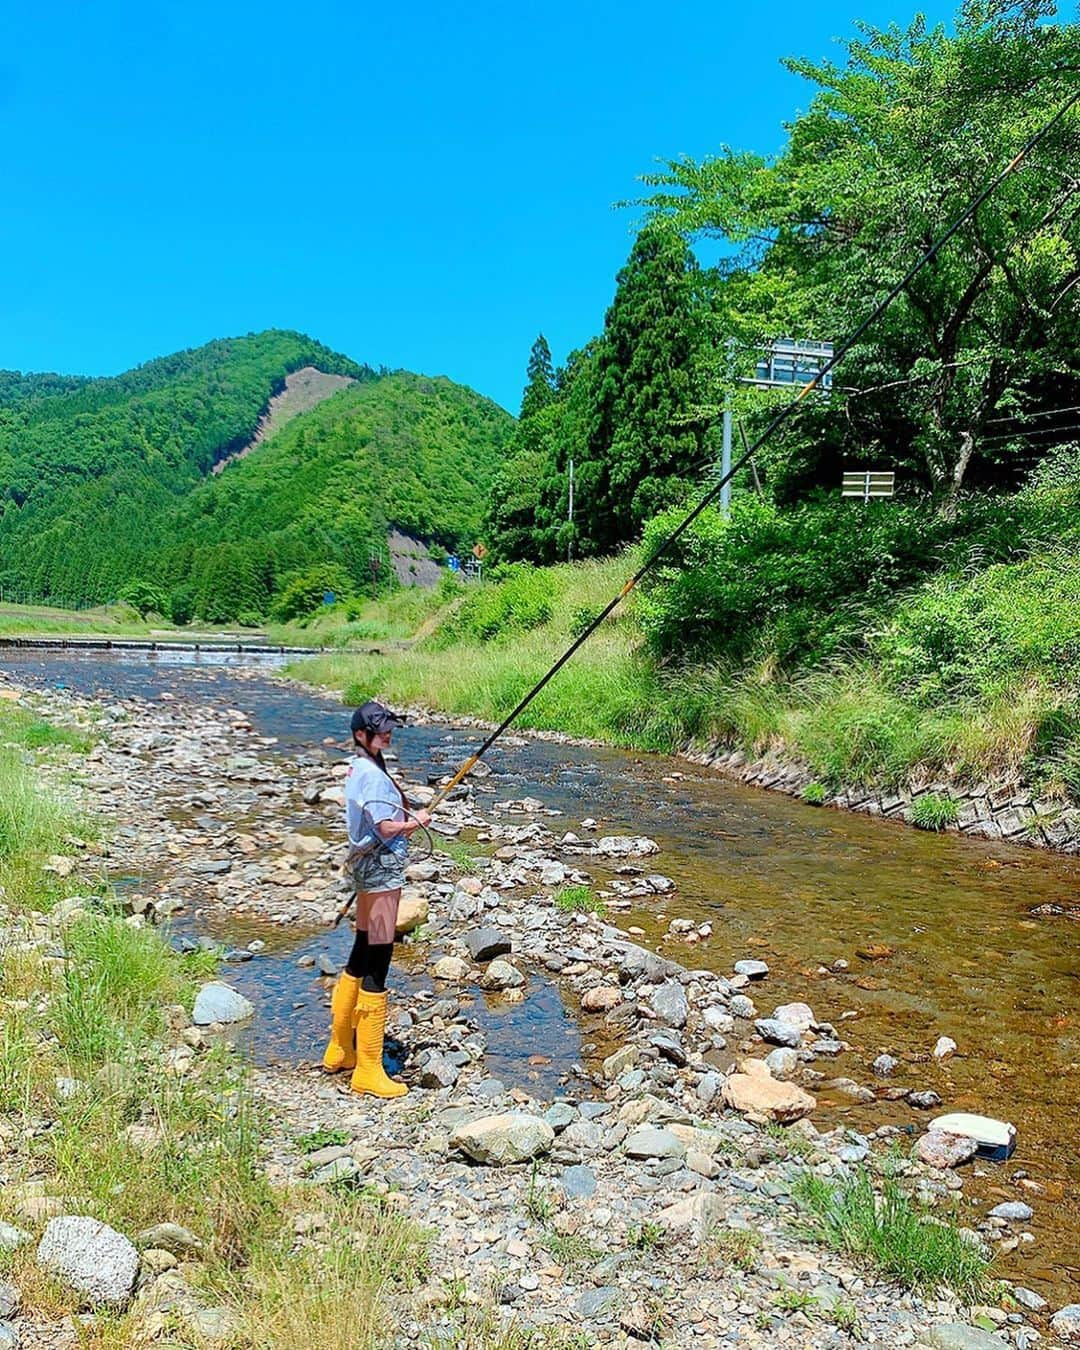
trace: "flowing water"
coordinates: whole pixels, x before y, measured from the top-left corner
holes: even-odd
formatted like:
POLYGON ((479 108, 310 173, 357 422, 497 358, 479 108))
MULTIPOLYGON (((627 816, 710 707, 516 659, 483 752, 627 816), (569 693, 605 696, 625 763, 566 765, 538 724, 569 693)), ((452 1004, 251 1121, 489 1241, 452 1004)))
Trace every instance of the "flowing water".
MULTIPOLYGON (((965 1193, 985 1202, 1026 1197, 1035 1209, 1035 1243, 1004 1259, 1001 1273, 1038 1288, 1056 1303, 1080 1299, 1080 1159, 1076 1136, 1080 1089, 1080 927, 1067 912, 1080 901, 1080 858, 911 830, 896 823, 809 807, 778 794, 743 787, 693 765, 659 756, 513 740, 489 753, 499 798, 533 796, 565 814, 565 829, 591 815, 606 833, 647 833, 662 846, 654 867, 676 881, 677 893, 644 901, 617 921, 645 929, 647 942, 686 964, 730 973, 734 960, 751 955, 769 962, 769 979, 749 991, 765 1015, 787 999, 804 999, 855 1048, 835 1062, 819 1060, 814 1068, 876 1085, 868 1066, 881 1050, 898 1055, 903 1064, 889 1084, 936 1089, 946 1110, 969 1110, 1013 1121, 1020 1139, 1014 1158, 965 1183, 965 1193), (711 922, 713 937, 693 948, 665 934, 673 916, 711 922), (929 1053, 942 1034, 958 1042, 958 1054, 939 1065, 929 1053), (1026 1194, 1015 1186, 1020 1170, 1043 1188, 1026 1194), (850 964, 841 974, 827 969, 840 958, 850 964)), ((228 672, 220 660, 183 654, 88 656, 59 653, 5 653, 2 661, 26 681, 118 696, 175 694, 244 709, 284 755, 310 751, 328 737, 342 740, 344 717, 333 701, 272 680, 228 672)), ((551 983, 533 981, 525 1003, 508 1008, 479 1001, 471 1009, 489 1037, 488 1067, 501 1078, 535 1088, 543 1073, 527 1061, 539 1045, 552 1059, 551 1074, 567 1075, 586 1046, 574 1014, 551 983)), ((273 933, 274 950, 227 976, 261 997, 262 1055, 308 1058, 323 1029, 325 995, 295 963, 306 944, 326 944, 326 934, 273 933)), ((433 726, 405 727, 394 742, 405 768, 416 774, 453 768, 476 741, 476 732, 433 726)), ((817 1120, 843 1120, 856 1130, 887 1121, 921 1129, 927 1117, 901 1102, 862 1106, 824 1090, 817 1120)), ((334 934, 335 959, 343 960, 349 935, 334 934)), ((252 935, 223 929, 219 935, 235 943, 252 935)), ((421 988, 419 972, 405 972, 421 988)))

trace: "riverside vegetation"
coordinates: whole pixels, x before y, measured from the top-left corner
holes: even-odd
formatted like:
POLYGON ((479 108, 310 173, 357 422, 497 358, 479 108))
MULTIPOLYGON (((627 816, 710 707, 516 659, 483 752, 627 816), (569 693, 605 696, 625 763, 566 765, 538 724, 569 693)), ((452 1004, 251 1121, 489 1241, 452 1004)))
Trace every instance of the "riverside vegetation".
MULTIPOLYGON (((38 1231, 57 1215, 84 1213, 140 1240, 142 1276, 131 1310, 79 1312, 83 1302, 4 1227, 3 1275, 16 1286, 23 1344, 129 1346, 155 1339, 182 1346, 274 1347, 305 1336, 319 1344, 575 1348, 619 1341, 619 1325, 636 1339, 680 1345, 690 1317, 694 1344, 710 1345, 732 1318, 752 1345, 842 1346, 853 1333, 877 1344, 958 1344, 964 1328, 934 1325, 983 1300, 1019 1346, 1032 1344, 1022 1317, 992 1306, 1005 1292, 990 1282, 984 1245, 955 1228, 940 1207, 958 1186, 907 1158, 893 1127, 872 1132, 894 1142, 881 1153, 858 1131, 755 1125, 718 1107, 749 1073, 726 1079, 700 1060, 698 1041, 756 1013, 733 981, 684 968, 621 939, 588 909, 505 882, 526 869, 572 876, 590 848, 556 864, 557 840, 514 802, 485 822, 468 799, 451 809, 452 819, 481 826, 514 857, 446 886, 459 864, 448 856, 423 865, 441 899, 420 941, 446 998, 472 966, 462 957, 478 919, 495 899, 513 937, 514 957, 495 961, 475 947, 473 977, 509 988, 539 961, 555 962, 584 1009, 610 1008, 621 987, 653 1009, 596 1074, 605 1100, 539 1105, 484 1076, 483 1057, 457 1051, 452 1029, 414 1009, 415 1083, 402 1111, 366 1110, 316 1075, 248 1070, 239 1056, 186 1018, 195 986, 214 973, 217 952, 178 956, 146 922, 155 905, 129 917, 99 879, 107 849, 122 868, 162 843, 164 815, 145 816, 186 791, 203 801, 214 768, 260 785, 266 829, 295 829, 296 801, 333 796, 330 766, 307 763, 294 783, 266 756, 237 755, 237 714, 174 701, 165 774, 140 699, 108 707, 57 692, 26 697, 27 713, 0 702, 4 782, 2 995, 5 1013, 0 1104, 4 1173, 2 1220, 38 1231), (99 799, 111 801, 125 827, 111 845, 76 808, 43 792, 41 779, 71 784, 80 758, 90 753, 99 799), (513 1110, 520 1130, 498 1146, 525 1149, 524 1166, 499 1166, 476 1119, 513 1110), (445 1151, 449 1132, 482 1166, 464 1166, 445 1151), (536 1327, 515 1307, 523 1298, 556 1323, 536 1327), (480 1287, 485 1269, 503 1281, 489 1302, 480 1287), (199 774, 185 784, 171 757, 199 774), (807 1237, 839 1252, 814 1256, 807 1237)), ((217 883, 197 845, 183 848, 179 889, 166 866, 161 894, 195 888, 211 904, 217 883)), ((777 1080, 773 1106, 793 1119, 813 1109, 813 1097, 777 1080)), ((621 857, 656 850, 649 840, 620 839, 621 857)), ((997 1241, 1004 1218, 979 1227, 997 1241)), ((819 1045, 833 1030, 811 1020, 819 1045)))
MULTIPOLYGON (((720 742, 756 754, 777 750, 806 765, 822 795, 850 783, 890 786, 914 773, 964 782, 996 774, 1021 777, 1048 798, 1080 803, 1080 691, 1074 675, 1080 651, 1080 455, 1068 449, 1051 460, 1023 491, 1000 501, 971 501, 949 522, 904 505, 809 502, 787 512, 753 498, 738 502, 729 521, 711 510, 678 547, 682 566, 666 565, 598 631, 523 715, 521 724, 658 751, 720 742)), ((337 640, 378 646, 380 650, 326 655, 294 667, 304 678, 340 689, 355 702, 377 689, 394 701, 498 720, 520 699, 639 563, 640 550, 620 558, 537 569, 512 564, 477 590, 448 585, 427 599, 409 593, 338 614, 337 640), (425 634, 411 645, 379 644, 410 623, 425 634)), ((661 519, 646 533, 646 550, 673 521, 661 519)), ((948 824, 951 803, 946 800, 935 823, 948 824)), ((324 616, 320 630, 325 642, 335 637, 324 616)))

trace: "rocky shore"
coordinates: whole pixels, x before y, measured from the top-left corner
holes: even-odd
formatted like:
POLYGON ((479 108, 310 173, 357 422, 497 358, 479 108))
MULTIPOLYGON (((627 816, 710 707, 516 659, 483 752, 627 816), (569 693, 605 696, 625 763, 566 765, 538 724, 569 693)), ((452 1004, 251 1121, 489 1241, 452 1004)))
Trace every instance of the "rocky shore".
MULTIPOLYGON (((634 899, 674 890, 648 837, 603 835, 587 820, 568 828, 531 797, 497 803, 482 775, 439 813, 441 840, 467 835, 474 865, 443 851, 411 865, 401 927, 426 986, 394 1004, 393 1033, 402 1046, 409 1096, 388 1104, 357 1098, 307 1064, 254 1070, 256 1090, 273 1107, 264 1160, 271 1181, 311 1195, 295 1217, 296 1243, 318 1245, 327 1224, 323 1187, 362 1188, 431 1231, 430 1271, 423 1289, 400 1298, 397 1346, 503 1343, 461 1338, 470 1307, 488 1307, 495 1322, 553 1337, 519 1344, 742 1346, 909 1346, 956 1350, 1080 1342, 1080 1308, 1052 1309, 1025 1287, 1002 1288, 983 1306, 912 1292, 807 1236, 806 1178, 840 1187, 864 1174, 879 1186, 889 1180, 945 1217, 964 1182, 961 1167, 985 1167, 955 1137, 927 1131, 915 1144, 892 1125, 859 1131, 814 1125, 818 1084, 867 1104, 892 1091, 929 1110, 938 1102, 888 1085, 889 1063, 842 1071, 847 1047, 839 1012, 770 999, 768 965, 736 953, 727 976, 660 957, 610 921, 634 899), (484 1061, 488 1046, 471 1009, 477 989, 507 1001, 525 1000, 538 979, 555 980, 590 1047, 561 1097, 495 1078, 484 1061), (575 885, 605 903, 602 912, 569 907, 558 898, 575 885)), ((45 718, 92 730, 98 741, 87 757, 44 765, 42 770, 107 823, 108 843, 49 857, 54 875, 132 877, 121 892, 131 925, 228 917, 283 928, 330 924, 344 895, 338 871, 342 767, 320 752, 286 760, 240 711, 182 699, 94 701, 66 691, 32 692, 0 681, 45 718)), ((0 1229, 0 1244, 38 1242, 37 1260, 77 1284, 75 1251, 99 1281, 110 1272, 109 1297, 147 1343, 238 1346, 239 1310, 201 1305, 185 1272, 198 1262, 199 1234, 73 1230, 91 1217, 56 1213, 41 1178, 4 1176, 19 1192, 25 1231, 0 1229), (179 1322, 187 1339, 167 1340, 179 1322)), ((195 1080, 224 1022, 252 1015, 249 1003, 228 993, 229 962, 261 959, 258 937, 223 954, 222 972, 189 1008, 170 1009, 169 1072, 195 1080)), ((1023 1184, 1012 1202, 966 1217, 969 1244, 986 1253, 1030 1240, 1023 1184)), ((18 1289, 0 1285, 0 1347, 74 1344, 74 1328, 20 1317, 18 1289)), ((97 903, 89 896, 31 921, 0 916, 7 940, 55 947, 72 915, 97 903)), ((668 932, 692 955, 701 927, 675 917, 668 932)), ((410 786, 417 802, 435 793, 430 781, 410 786)))

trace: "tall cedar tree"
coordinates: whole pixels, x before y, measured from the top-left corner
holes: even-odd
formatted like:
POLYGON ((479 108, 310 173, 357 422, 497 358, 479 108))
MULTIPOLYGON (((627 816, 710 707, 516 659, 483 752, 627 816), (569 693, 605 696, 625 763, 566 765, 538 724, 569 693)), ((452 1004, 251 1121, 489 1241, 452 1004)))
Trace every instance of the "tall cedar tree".
POLYGON ((574 552, 580 555, 603 554, 638 536, 645 521, 685 493, 684 481, 701 469, 704 427, 692 419, 703 330, 699 269, 686 243, 670 228, 651 224, 638 235, 626 266, 618 273, 616 293, 591 360, 585 362, 573 385, 581 415, 576 436, 555 436, 558 475, 546 483, 544 504, 554 515, 565 498, 565 477, 571 452, 575 459, 574 552), (558 492, 558 501, 551 499, 552 487, 558 492))
POLYGON ((538 513, 542 482, 552 463, 552 430, 556 417, 557 380, 547 339, 540 333, 531 348, 519 417, 506 457, 494 478, 485 521, 485 534, 500 558, 552 561, 551 549, 540 544, 539 539, 551 533, 542 529, 538 513))

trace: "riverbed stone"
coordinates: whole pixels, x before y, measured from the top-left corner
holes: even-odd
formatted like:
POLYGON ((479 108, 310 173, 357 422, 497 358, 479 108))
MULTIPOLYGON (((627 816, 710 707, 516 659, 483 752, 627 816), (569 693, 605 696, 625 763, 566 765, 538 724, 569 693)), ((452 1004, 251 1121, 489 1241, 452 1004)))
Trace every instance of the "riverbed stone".
POLYGON ((978 1146, 976 1140, 932 1129, 918 1139, 915 1148, 915 1153, 918 1160, 926 1165, 939 1169, 953 1168, 959 1166, 973 1158, 977 1152, 978 1146))
POLYGON ((1029 1311, 1036 1312, 1042 1311, 1047 1305, 1047 1301, 1036 1292, 1023 1286, 1013 1285, 1011 1292, 1012 1296, 1018 1304, 1029 1311))
POLYGON ((900 1061, 893 1056, 887 1053, 881 1053, 874 1061, 872 1067, 874 1073, 881 1077, 887 1077, 891 1075, 899 1065, 900 1061))
POLYGON ((637 1045, 629 1044, 621 1047, 603 1060, 602 1065, 603 1074, 606 1079, 613 1080, 617 1079, 628 1069, 632 1067, 637 1063, 640 1053, 637 1045))
POLYGON ((767 1065, 762 1060, 748 1059, 741 1062, 739 1069, 725 1080, 722 1091, 723 1100, 735 1110, 755 1121, 788 1124, 808 1116, 816 1107, 816 1100, 803 1089, 792 1083, 781 1083, 772 1078, 767 1065))
POLYGON ((755 1027, 761 1037, 772 1044, 793 1048, 798 1048, 802 1040, 802 1035, 798 1026, 792 1023, 787 1023, 775 1018, 756 1019, 755 1027))
POLYGON ((596 1013, 609 1011, 622 1003, 622 993, 617 987, 607 984, 601 984, 588 989, 582 996, 581 1003, 582 1011, 596 1013))
POLYGON ((397 938, 413 932, 429 921, 429 905, 427 897, 414 886, 406 886, 403 890, 399 902, 395 930, 397 938))
POLYGON ((497 991, 520 988, 527 982, 524 974, 516 967, 507 961, 497 958, 490 963, 481 981, 484 988, 497 991))
POLYGON ((436 962, 432 969, 433 977, 441 981, 452 982, 462 982, 468 976, 470 969, 469 964, 461 958, 453 955, 445 955, 436 962))
POLYGON ((0 1319, 7 1320, 14 1316, 18 1311, 21 1299, 21 1295, 18 1287, 8 1281, 0 1281, 0 1319))
POLYGON ((542 1118, 526 1113, 506 1113, 497 1116, 485 1117, 459 1127, 451 1137, 450 1146, 464 1153, 474 1161, 494 1166, 501 1166, 527 1161, 549 1150, 554 1140, 554 1131, 542 1118))
POLYGON ((643 1125, 633 1130, 625 1140, 623 1147, 627 1156, 642 1160, 654 1158, 658 1159, 683 1157, 686 1151, 685 1145, 672 1133, 666 1129, 643 1125))
POLYGON ((255 1013, 254 1005, 245 997, 229 985, 219 982, 210 982, 201 987, 196 996, 192 1020, 198 1025, 208 1025, 215 1022, 226 1024, 244 1021, 255 1013))
POLYGON ((474 962, 484 963, 511 952, 512 944, 508 936, 497 928, 478 928, 465 933, 463 940, 474 962))
POLYGON ((652 991, 650 1001, 657 1018, 672 1028, 679 1029, 685 1026, 688 1015, 688 1002, 685 990, 681 984, 673 980, 669 980, 652 991))
POLYGON ((735 1017, 740 1017, 746 1019, 756 1018, 757 1009, 752 1000, 746 995, 736 994, 731 997, 728 1005, 730 1013, 735 1017))
POLYGON ((1080 1304, 1072 1304, 1064 1307, 1054 1314, 1050 1321, 1051 1330, 1067 1345, 1080 1345, 1080 1304))
POLYGON ((139 1268, 138 1250, 125 1236, 98 1220, 87 1216, 63 1216, 51 1220, 47 1225, 37 1250, 38 1263, 78 1291, 94 1306, 101 1305, 120 1310, 126 1308, 132 1296, 139 1268))
POLYGON ((988 1217, 1000 1219, 1010 1223, 1021 1223, 1029 1221, 1033 1216, 1033 1210, 1031 1206, 1021 1201, 1002 1202, 990 1210, 988 1217))
POLYGON ((760 980, 769 974, 769 967, 766 962, 755 959, 744 959, 735 962, 734 968, 735 974, 742 975, 751 980, 760 980))
POLYGON ((0 1350, 20 1350, 22 1342, 18 1332, 14 1326, 5 1321, 0 1321, 0 1350))
POLYGON ((781 1046, 773 1050, 764 1058, 773 1077, 782 1081, 789 1079, 797 1073, 800 1061, 795 1049, 781 1046))
POLYGON ((32 1234, 18 1227, 4 1221, 0 1220, 0 1250, 9 1251, 14 1251, 32 1241, 32 1234))
POLYGON ((576 1164, 565 1168, 559 1179, 559 1183, 567 1197, 572 1200, 581 1199, 589 1199, 595 1194, 597 1187, 597 1177, 592 1168, 584 1164, 576 1164))
POLYGON ((172 1222, 163 1222, 142 1231, 136 1236, 136 1243, 142 1247, 158 1248, 169 1252, 176 1256, 182 1256, 201 1251, 204 1243, 195 1233, 183 1226, 172 1222))
POLYGON ((793 1025, 803 1032, 808 1031, 817 1021, 813 1011, 806 1002, 793 1002, 775 1007, 772 1017, 780 1022, 793 1025))
POLYGON ((924 1344, 936 1350, 1001 1350, 1007 1343, 999 1336, 968 1324, 954 1323, 945 1323, 932 1328, 922 1338, 924 1344))

